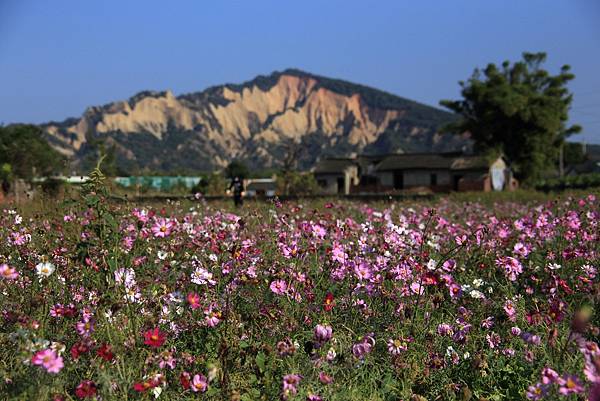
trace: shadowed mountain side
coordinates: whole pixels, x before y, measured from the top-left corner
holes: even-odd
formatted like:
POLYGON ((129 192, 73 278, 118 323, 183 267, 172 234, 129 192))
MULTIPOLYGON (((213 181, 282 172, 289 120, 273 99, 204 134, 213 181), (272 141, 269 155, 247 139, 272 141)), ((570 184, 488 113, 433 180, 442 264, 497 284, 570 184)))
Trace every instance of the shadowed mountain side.
POLYGON ((355 152, 373 153, 451 151, 458 150, 468 142, 468 138, 438 134, 439 127, 453 119, 453 114, 365 86, 290 69, 257 78, 242 84, 227 84, 176 97, 169 91, 162 92, 144 91, 126 100, 88 108, 80 119, 70 118, 61 123, 51 122, 43 126, 50 144, 63 154, 73 159, 75 168, 80 166, 100 139, 116 149, 118 166, 128 171, 203 171, 224 167, 233 159, 243 160, 252 168, 282 167, 286 155, 292 147, 299 149, 295 167, 306 169, 312 167, 319 156, 342 156, 355 152))

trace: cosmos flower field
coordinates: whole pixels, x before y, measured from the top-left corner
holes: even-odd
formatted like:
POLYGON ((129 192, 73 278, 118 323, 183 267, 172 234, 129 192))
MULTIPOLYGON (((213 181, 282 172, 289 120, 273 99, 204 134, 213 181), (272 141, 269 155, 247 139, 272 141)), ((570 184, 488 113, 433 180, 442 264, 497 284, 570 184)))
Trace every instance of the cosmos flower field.
POLYGON ((597 400, 600 383, 599 314, 594 312, 600 296, 598 269, 600 204, 595 195, 565 196, 549 202, 501 202, 489 205, 443 200, 423 204, 296 201, 283 203, 249 203, 237 210, 230 205, 198 201, 149 206, 112 203, 92 192, 82 201, 56 206, 53 213, 27 213, 13 209, 3 209, 0 219, 0 399, 47 400, 201 399, 206 400, 455 400, 597 400))

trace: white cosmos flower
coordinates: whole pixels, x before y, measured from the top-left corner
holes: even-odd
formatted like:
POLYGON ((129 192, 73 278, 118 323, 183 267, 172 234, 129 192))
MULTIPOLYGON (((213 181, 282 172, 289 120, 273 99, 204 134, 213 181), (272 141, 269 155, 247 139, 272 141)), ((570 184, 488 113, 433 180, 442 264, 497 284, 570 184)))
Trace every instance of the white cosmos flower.
POLYGON ((548 268, 551 270, 556 270, 561 268, 562 266, 560 264, 552 263, 548 265, 548 268))
POLYGON ((48 262, 37 263, 36 268, 37 274, 42 277, 48 277, 54 272, 55 268, 55 267, 52 263, 48 262))
POLYGON ((481 279, 474 279, 473 281, 473 285, 476 289, 477 288, 481 287, 484 283, 485 282, 481 279))

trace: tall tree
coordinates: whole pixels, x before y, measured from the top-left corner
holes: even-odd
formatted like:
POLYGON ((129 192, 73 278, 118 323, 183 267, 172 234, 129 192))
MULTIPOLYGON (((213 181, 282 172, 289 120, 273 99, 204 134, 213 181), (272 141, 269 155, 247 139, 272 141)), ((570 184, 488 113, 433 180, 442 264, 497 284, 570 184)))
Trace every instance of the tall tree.
POLYGON ((455 133, 470 132, 477 150, 483 152, 503 152, 511 163, 517 177, 527 182, 533 181, 558 164, 559 152, 567 137, 580 131, 581 127, 577 125, 567 127, 568 114, 573 97, 566 86, 575 76, 571 73, 568 65, 562 66, 558 75, 551 75, 541 67, 547 58, 545 53, 525 53, 522 60, 512 64, 507 60, 499 67, 491 63, 482 71, 477 68, 468 80, 459 82, 463 99, 459 100, 441 100, 441 105, 459 114, 460 119, 446 126, 446 130, 455 133))
POLYGON ((64 169, 64 158, 50 146, 44 137, 40 128, 33 125, 11 125, 4 127, 0 127, 0 165, 6 164, 10 169, 12 175, 21 178, 29 179, 35 176, 46 176, 60 172, 64 169))

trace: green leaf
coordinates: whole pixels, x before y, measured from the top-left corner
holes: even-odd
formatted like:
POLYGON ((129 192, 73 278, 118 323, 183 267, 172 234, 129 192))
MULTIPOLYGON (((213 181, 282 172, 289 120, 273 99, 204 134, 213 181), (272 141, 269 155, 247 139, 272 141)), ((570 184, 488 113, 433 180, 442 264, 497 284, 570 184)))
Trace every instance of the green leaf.
POLYGON ((258 367, 261 372, 265 372, 266 368, 266 356, 263 352, 259 352, 255 358, 256 363, 258 367))

